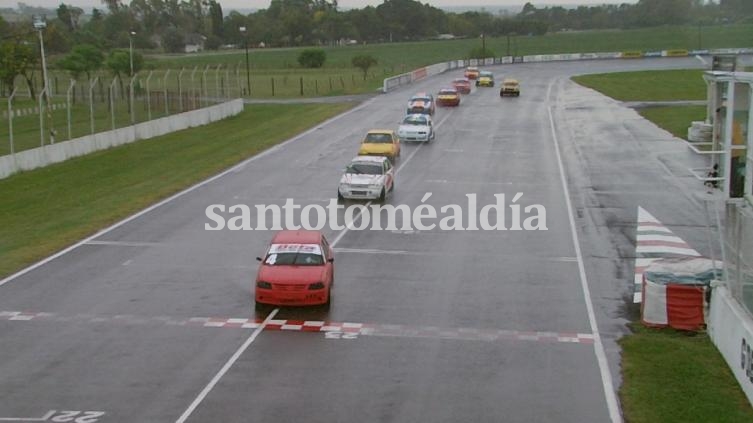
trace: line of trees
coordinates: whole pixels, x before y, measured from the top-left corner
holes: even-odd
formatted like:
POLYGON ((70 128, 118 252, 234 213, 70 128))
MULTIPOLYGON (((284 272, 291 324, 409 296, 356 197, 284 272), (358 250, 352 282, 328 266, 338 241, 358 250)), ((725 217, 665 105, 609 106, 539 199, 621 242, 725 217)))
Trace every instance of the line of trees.
MULTIPOLYGON (((550 31, 640 27, 673 24, 727 22, 745 20, 753 22, 753 0, 640 0, 634 4, 584 6, 568 8, 558 6, 538 8, 528 2, 516 16, 495 15, 485 11, 453 13, 413 0, 385 0, 379 5, 359 9, 339 10, 337 0, 271 0, 268 7, 246 15, 234 11, 224 16, 221 5, 215 0, 131 0, 129 4, 121 0, 101 0, 105 7, 86 16, 81 8, 61 3, 56 10, 56 16, 48 21, 46 46, 51 53, 66 53, 78 44, 90 44, 105 50, 128 47, 132 31, 136 48, 176 52, 183 51, 186 44, 202 43, 207 49, 217 49, 224 45, 281 46, 330 45, 346 39, 368 42, 403 41, 433 38, 441 34, 452 34, 459 37, 496 36, 508 34, 542 34, 550 31)), ((14 33, 13 27, 23 27, 14 32, 26 33, 30 27, 28 21, 11 24, 0 20, 0 34, 14 33)))
MULTIPOLYGON (((101 0, 105 7, 85 16, 83 9, 62 3, 58 6, 54 18, 49 16, 44 34, 47 54, 57 56, 56 65, 76 76, 107 67, 117 76, 131 72, 127 49, 132 41, 137 50, 179 52, 189 43, 203 43, 205 48, 216 49, 224 45, 254 45, 279 46, 330 45, 345 39, 374 42, 416 40, 436 37, 440 34, 452 34, 457 37, 498 36, 514 33, 538 35, 551 31, 641 27, 667 24, 753 22, 753 0, 640 0, 634 4, 583 6, 569 9, 557 6, 538 8, 527 2, 520 13, 512 16, 494 15, 484 11, 451 13, 414 0, 385 0, 380 5, 341 11, 336 0, 271 0, 268 8, 245 15, 234 11, 224 17, 221 5, 215 0, 132 0, 127 4, 121 0, 101 0)), ((5 22, 0 16, 0 84, 8 88, 19 74, 31 85, 39 56, 35 32, 30 21, 5 22)), ((138 71, 143 65, 143 58, 136 52, 133 70, 138 71)), ((301 66, 311 66, 319 57, 313 55, 302 62, 301 66)), ((357 68, 369 62, 359 59, 357 68)))

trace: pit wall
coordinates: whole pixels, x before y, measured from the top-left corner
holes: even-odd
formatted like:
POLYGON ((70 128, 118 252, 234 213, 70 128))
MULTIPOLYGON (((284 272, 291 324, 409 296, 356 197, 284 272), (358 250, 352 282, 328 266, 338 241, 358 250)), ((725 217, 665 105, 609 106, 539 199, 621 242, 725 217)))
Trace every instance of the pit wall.
POLYGON ((713 342, 724 358, 751 404, 753 404, 753 320, 731 295, 729 290, 722 285, 713 289, 708 320, 708 331, 713 342))
POLYGON ((215 122, 241 113, 244 107, 242 99, 237 99, 204 108, 181 113, 113 130, 97 133, 74 139, 19 152, 14 154, 0 157, 0 180, 20 171, 26 171, 65 161, 71 158, 129 143, 215 122))

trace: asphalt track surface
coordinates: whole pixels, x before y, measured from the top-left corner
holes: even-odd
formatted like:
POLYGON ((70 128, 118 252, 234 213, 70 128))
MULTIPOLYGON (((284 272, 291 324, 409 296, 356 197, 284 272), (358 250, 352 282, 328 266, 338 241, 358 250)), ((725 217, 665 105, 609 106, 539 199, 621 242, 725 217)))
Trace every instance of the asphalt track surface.
POLYGON ((493 201, 493 193, 524 193, 518 204, 545 206, 548 231, 324 231, 331 241, 336 240, 336 280, 332 310, 274 309, 256 316, 250 291, 258 262, 273 232, 205 231, 205 208, 211 204, 282 204, 288 197, 300 204, 324 204, 334 196, 341 169, 356 154, 360 137, 370 128, 395 128, 403 115, 408 97, 419 90, 436 91, 462 72, 451 72, 369 100, 354 110, 143 213, 18 276, 0 283, 0 421, 19 418, 66 422, 60 411, 79 411, 80 422, 603 422, 619 420, 615 391, 619 385, 619 349, 614 341, 626 332, 624 324, 631 317, 636 210, 641 205, 702 253, 710 252, 700 185, 686 169, 704 165, 686 147, 621 104, 570 82, 570 75, 621 70, 701 67, 699 60, 691 58, 509 65, 492 67, 499 81, 505 75, 521 79, 521 97, 499 99, 497 88, 476 88, 458 107, 437 110, 437 139, 428 145, 404 145, 392 203, 416 207, 429 191, 428 205, 465 204, 465 194, 476 193, 480 207, 493 201))

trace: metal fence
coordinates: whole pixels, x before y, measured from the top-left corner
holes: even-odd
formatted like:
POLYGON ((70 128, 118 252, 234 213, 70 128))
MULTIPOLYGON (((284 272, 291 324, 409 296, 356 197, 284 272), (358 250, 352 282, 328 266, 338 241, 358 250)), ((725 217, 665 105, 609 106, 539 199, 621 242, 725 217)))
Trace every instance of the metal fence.
POLYGON ((741 200, 728 203, 726 209, 724 238, 725 272, 725 278, 731 293, 753 318, 753 204, 746 201, 741 200))
POLYGON ((237 73, 231 74, 229 69, 201 69, 187 69, 143 72, 130 78, 106 76, 94 76, 89 80, 70 80, 62 87, 59 80, 50 82, 51 95, 47 97, 45 88, 31 99, 29 86, 18 84, 10 90, 2 116, 7 125, 5 131, 0 131, 0 136, 7 134, 7 142, 0 142, 0 156, 104 131, 118 128, 149 120, 208 106, 234 98, 242 97, 246 88, 237 73))

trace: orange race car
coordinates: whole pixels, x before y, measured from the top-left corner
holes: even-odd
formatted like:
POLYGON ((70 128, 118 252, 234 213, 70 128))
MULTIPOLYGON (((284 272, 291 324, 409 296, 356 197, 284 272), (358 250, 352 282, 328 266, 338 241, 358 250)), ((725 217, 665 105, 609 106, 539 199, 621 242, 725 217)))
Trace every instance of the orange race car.
POLYGON ((474 80, 478 78, 479 76, 479 70, 478 68, 473 66, 468 66, 464 73, 464 76, 469 79, 474 80))
POLYGON ((460 106, 460 95, 458 91, 454 88, 444 88, 439 91, 437 98, 437 103, 441 106, 460 106))
POLYGON ((464 94, 470 94, 471 90, 471 84, 469 79, 465 78, 457 78, 452 81, 453 86, 459 93, 464 94))

